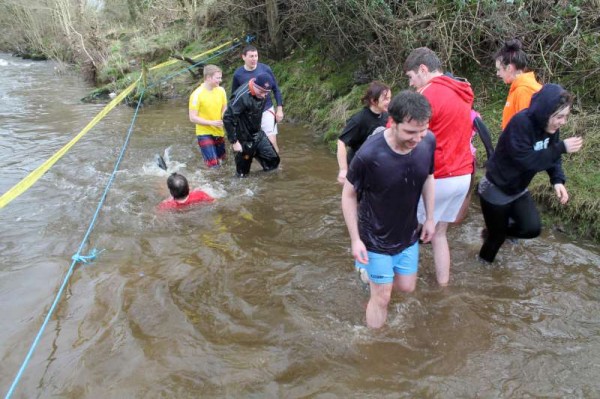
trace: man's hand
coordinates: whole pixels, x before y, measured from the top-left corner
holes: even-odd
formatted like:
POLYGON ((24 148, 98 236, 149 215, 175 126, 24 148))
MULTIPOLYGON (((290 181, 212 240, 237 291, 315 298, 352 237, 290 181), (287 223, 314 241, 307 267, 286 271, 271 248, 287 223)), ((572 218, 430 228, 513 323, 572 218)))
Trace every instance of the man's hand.
POLYGON ((355 260, 357 260, 359 263, 366 264, 368 263, 368 257, 367 250, 364 244, 361 240, 357 240, 352 242, 352 254, 355 260))
POLYGON ((433 219, 428 219, 423 224, 421 233, 420 238, 423 243, 427 243, 431 241, 435 232, 435 223, 433 219))
POLYGON ((236 152, 242 152, 242 146, 240 142, 238 141, 236 141, 232 146, 233 151, 236 152))
POLYGON ((216 120, 214 121, 213 121, 212 125, 216 127, 223 127, 223 121, 221 120, 216 120))
POLYGON ((277 107, 276 113, 275 116, 276 122, 278 123, 282 121, 284 117, 284 115, 282 107, 277 107))
POLYGON ((555 192, 561 204, 563 204, 563 205, 567 203, 569 199, 569 196, 565 186, 564 185, 559 183, 554 185, 555 192))

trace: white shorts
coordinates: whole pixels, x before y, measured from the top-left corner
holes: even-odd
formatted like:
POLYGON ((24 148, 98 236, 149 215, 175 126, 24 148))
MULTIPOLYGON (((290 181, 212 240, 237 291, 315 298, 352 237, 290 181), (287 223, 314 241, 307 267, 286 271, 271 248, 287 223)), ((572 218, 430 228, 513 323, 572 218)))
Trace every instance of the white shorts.
POLYGON ((275 111, 274 107, 270 107, 270 108, 263 112, 262 117, 261 124, 261 128, 265 133, 267 135, 277 135, 278 131, 275 116, 275 111))
MULTIPOLYGON (((434 195, 435 199, 434 210, 434 220, 436 224, 441 221, 451 223, 455 221, 470 187, 471 174, 459 176, 439 179, 435 179, 435 190, 434 195)), ((417 216, 419 223, 423 223, 426 218, 424 204, 421 196, 418 206, 417 216)))

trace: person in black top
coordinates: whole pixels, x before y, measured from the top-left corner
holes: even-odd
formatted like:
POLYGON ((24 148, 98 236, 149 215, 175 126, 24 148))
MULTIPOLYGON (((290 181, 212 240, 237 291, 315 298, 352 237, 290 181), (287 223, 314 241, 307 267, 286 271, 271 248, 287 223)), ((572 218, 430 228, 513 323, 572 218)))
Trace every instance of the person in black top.
POLYGON ((434 155, 436 144, 435 136, 428 130, 431 108, 424 95, 404 90, 391 101, 389 111, 391 116, 390 127, 368 139, 357 153, 350 165, 342 194, 342 210, 351 240, 352 253, 356 263, 366 267, 370 283, 370 298, 366 311, 366 320, 369 328, 381 328, 387 318, 387 308, 393 289, 408 292, 414 291, 417 279, 419 244, 419 237, 425 242, 430 241, 435 231, 434 214, 434 155), (425 204, 426 218, 420 232, 417 219, 417 209, 421 193, 425 204))
POLYGON ((373 133, 376 128, 386 126, 388 119, 387 109, 391 99, 391 89, 386 85, 378 81, 374 81, 370 83, 362 100, 365 107, 349 119, 345 127, 339 137, 337 144, 337 158, 339 167, 339 171, 337 179, 339 183, 343 185, 345 183, 348 167, 354 155, 369 136, 373 133))
POLYGON ((235 153, 236 171, 239 177, 248 176, 253 158, 257 159, 265 171, 276 169, 279 165, 280 159, 275 149, 261 128, 262 113, 266 99, 274 83, 270 75, 263 73, 252 79, 247 83, 239 87, 232 95, 223 117, 223 123, 229 140, 235 153))
POLYGON ((573 99, 570 93, 557 84, 546 84, 540 91, 533 95, 530 106, 513 116, 500 136, 495 152, 488 161, 486 174, 479 183, 478 191, 486 228, 483 234, 484 242, 479 254, 480 258, 487 262, 493 262, 506 237, 527 238, 537 237, 541 231, 540 217, 527 187, 537 173, 546 170, 561 204, 566 204, 569 198, 565 185, 566 179, 562 168, 561 154, 580 151, 583 141, 581 137, 571 137, 560 141, 559 130, 567 121, 573 99))

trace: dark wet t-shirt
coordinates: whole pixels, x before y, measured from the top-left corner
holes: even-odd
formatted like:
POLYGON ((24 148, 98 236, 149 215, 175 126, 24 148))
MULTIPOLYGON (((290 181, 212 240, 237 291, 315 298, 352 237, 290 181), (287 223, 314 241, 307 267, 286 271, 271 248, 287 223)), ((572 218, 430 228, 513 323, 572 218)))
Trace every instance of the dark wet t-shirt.
POLYGON ((381 114, 377 114, 371 111, 368 107, 364 107, 363 109, 351 117, 347 122, 342 132, 338 139, 345 143, 348 148, 347 155, 348 164, 350 163, 353 157, 365 141, 374 131, 378 127, 385 127, 388 119, 388 114, 385 112, 381 114))
POLYGON ((434 170, 435 137, 430 131, 425 137, 410 153, 403 155, 394 152, 387 143, 382 132, 368 138, 354 158, 348 170, 347 179, 353 185, 359 199, 358 210, 358 221, 360 237, 369 251, 391 255, 396 255, 415 243, 418 238, 417 208, 424 182, 434 170))

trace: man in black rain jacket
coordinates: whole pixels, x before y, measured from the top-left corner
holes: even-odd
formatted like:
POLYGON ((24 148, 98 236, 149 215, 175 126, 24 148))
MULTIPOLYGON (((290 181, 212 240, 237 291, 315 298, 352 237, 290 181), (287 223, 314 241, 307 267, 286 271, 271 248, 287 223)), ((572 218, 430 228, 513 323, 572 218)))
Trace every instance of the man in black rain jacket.
POLYGON ((264 73, 251 80, 237 89, 232 95, 223 117, 223 121, 227 136, 235 153, 236 171, 239 177, 248 176, 253 158, 257 159, 264 171, 274 170, 279 166, 280 158, 266 135, 261 129, 261 122, 264 105, 267 97, 274 83, 268 74, 264 73))

